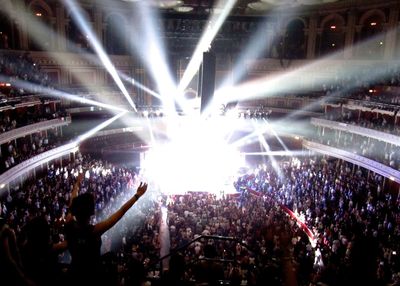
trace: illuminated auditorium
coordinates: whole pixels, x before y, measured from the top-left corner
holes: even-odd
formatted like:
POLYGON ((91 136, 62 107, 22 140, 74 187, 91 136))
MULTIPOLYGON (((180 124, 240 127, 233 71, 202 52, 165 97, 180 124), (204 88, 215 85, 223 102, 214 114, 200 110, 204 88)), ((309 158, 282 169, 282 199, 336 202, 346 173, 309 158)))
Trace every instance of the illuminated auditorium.
POLYGON ((400 286, 400 0, 0 0, 0 286, 308 286, 400 286))

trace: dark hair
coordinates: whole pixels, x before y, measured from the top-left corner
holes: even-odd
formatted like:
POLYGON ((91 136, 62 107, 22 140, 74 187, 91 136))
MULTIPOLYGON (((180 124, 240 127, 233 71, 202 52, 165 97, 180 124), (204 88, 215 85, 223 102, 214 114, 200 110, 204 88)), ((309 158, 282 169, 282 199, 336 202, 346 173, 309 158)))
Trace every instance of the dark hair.
POLYGON ((47 244, 48 241, 50 236, 50 227, 48 223, 44 217, 42 216, 37 216, 28 221, 24 228, 26 232, 26 236, 29 241, 36 245, 45 244, 47 244))
POLYGON ((73 199, 71 207, 71 213, 79 219, 84 219, 94 215, 95 205, 94 197, 93 194, 89 193, 85 193, 81 195, 80 195, 73 199))

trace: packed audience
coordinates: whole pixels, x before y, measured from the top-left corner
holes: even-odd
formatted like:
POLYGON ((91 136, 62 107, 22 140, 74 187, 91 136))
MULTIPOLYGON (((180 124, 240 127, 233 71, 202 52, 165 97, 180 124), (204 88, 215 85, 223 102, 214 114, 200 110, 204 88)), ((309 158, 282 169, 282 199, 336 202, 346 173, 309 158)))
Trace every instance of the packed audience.
POLYGON ((23 88, 14 86, 13 83, 16 80, 21 80, 36 84, 43 86, 50 86, 50 80, 47 74, 41 71, 40 66, 36 63, 30 58, 29 53, 19 54, 3 52, 0 57, 0 73, 4 79, 1 80, 11 84, 9 87, 2 89, 2 93, 10 97, 15 97, 28 94, 32 94, 31 91, 25 91, 23 88))
POLYGON ((344 122, 349 124, 356 125, 366 128, 375 129, 383 132, 392 134, 396 135, 400 135, 400 119, 396 118, 396 114, 394 115, 383 114, 379 112, 369 112, 356 109, 350 109, 343 107, 334 108, 330 106, 327 106, 327 111, 324 115, 326 119, 334 121, 344 122))
MULTIPOLYGON (((279 166, 282 173, 281 178, 269 167, 260 167, 254 172, 239 179, 235 186, 245 193, 250 190, 254 190, 267 197, 273 197, 275 201, 295 211, 314 232, 318 238, 317 248, 321 250, 323 266, 310 271, 314 275, 314 282, 318 281, 330 285, 398 285, 400 265, 398 257, 400 228, 397 223, 400 217, 397 194, 383 191, 383 178, 378 175, 367 175, 368 171, 345 163, 341 164, 337 161, 315 161, 309 160, 287 162, 279 166)), ((300 257, 307 258, 306 252, 302 252, 297 258, 300 265, 305 266, 300 257)), ((310 273, 300 271, 297 275, 304 276, 310 273)))
MULTIPOLYGON (((300 160, 294 159, 278 163, 281 172, 276 172, 271 165, 262 166, 238 178, 234 185, 239 195, 224 195, 220 198, 213 194, 205 193, 191 193, 167 196, 154 191, 147 194, 132 211, 119 218, 120 222, 102 235, 102 254, 101 259, 107 285, 140 285, 145 281, 154 285, 314 285, 321 283, 328 285, 386 285, 400 283, 400 266, 398 258, 400 229, 397 223, 400 218, 397 195, 383 190, 383 178, 350 164, 311 157, 300 160), (294 221, 283 211, 283 207, 293 210, 316 235, 316 240, 310 240, 294 221), (166 270, 158 264, 162 246, 173 252, 166 270), (210 237, 200 239, 186 247, 182 247, 201 235, 230 237, 235 239, 214 239, 210 237), (170 243, 165 238, 165 231, 166 227, 170 243)), ((75 161, 65 166, 52 166, 44 177, 26 182, 23 187, 4 192, 0 199, 0 211, 1 223, 14 230, 22 256, 21 269, 26 275, 25 285, 63 285, 69 283, 71 259, 65 245, 69 212, 79 217, 76 205, 70 204, 75 192, 94 195, 94 217, 89 221, 95 227, 117 213, 121 204, 128 201, 135 202, 132 191, 143 178, 131 170, 79 155, 75 161), (46 240, 41 249, 51 249, 48 261, 29 255, 36 249, 31 246, 46 240), (37 228, 42 228, 44 235, 37 237, 37 228), (47 272, 38 271, 47 262, 47 272)))
POLYGON ((0 173, 2 173, 22 162, 32 157, 57 147, 62 144, 62 139, 59 133, 55 130, 49 130, 46 132, 40 132, 34 133, 24 137, 17 139, 17 144, 13 141, 1 145, 1 150, 0 159, 1 157, 0 173))
POLYGON ((67 113, 62 110, 54 111, 49 108, 43 108, 43 110, 35 110, 31 111, 27 110, 20 112, 5 111, 0 113, 0 134, 10 131, 17 128, 36 123, 43 121, 59 118, 66 117, 67 113))
POLYGON ((351 152, 378 162, 400 171, 400 146, 393 145, 385 142, 349 132, 341 131, 328 128, 322 128, 320 127, 315 129, 311 139, 320 143, 345 150, 346 151, 351 152))
MULTIPOLYGON (((63 167, 52 166, 44 177, 26 182, 22 188, 16 188, 4 193, 0 201, 0 215, 11 229, 15 231, 18 243, 23 249, 31 234, 31 228, 40 227, 44 228, 43 223, 30 223, 35 218, 44 218, 46 224, 49 228, 47 240, 51 240, 54 245, 62 243, 65 239, 68 214, 71 209, 70 203, 74 185, 80 172, 84 172, 84 177, 79 184, 79 194, 93 194, 95 198, 95 207, 98 214, 93 220, 94 224, 103 220, 116 211, 116 205, 130 196, 129 191, 134 187, 135 175, 131 170, 108 165, 100 161, 79 157, 75 161, 63 167)), ((119 258, 123 258, 125 252, 121 251, 119 257, 111 255, 111 249, 125 249, 128 255, 119 266, 128 267, 133 259, 149 259, 153 238, 150 238, 147 245, 144 233, 152 233, 156 228, 157 213, 154 206, 156 200, 150 200, 140 205, 134 212, 124 217, 122 222, 104 235, 103 252, 110 254, 104 257, 103 263, 107 265, 107 270, 114 271, 110 277, 118 278, 118 270, 123 273, 123 270, 114 267, 119 258), (140 248, 133 248, 134 243, 138 244, 140 238, 140 248), (132 224, 141 226, 136 229, 132 229, 132 224), (115 244, 111 245, 111 239, 115 244)), ((43 269, 37 273, 32 267, 36 264, 43 266, 41 258, 28 257, 29 264, 25 265, 27 271, 35 281, 43 281, 37 285, 64 285, 63 281, 70 281, 63 273, 64 266, 71 262, 69 253, 62 253, 46 263, 52 263, 52 267, 48 269, 43 269), (49 273, 43 273, 44 270, 49 273)), ((16 285, 26 285, 21 283, 16 285)))

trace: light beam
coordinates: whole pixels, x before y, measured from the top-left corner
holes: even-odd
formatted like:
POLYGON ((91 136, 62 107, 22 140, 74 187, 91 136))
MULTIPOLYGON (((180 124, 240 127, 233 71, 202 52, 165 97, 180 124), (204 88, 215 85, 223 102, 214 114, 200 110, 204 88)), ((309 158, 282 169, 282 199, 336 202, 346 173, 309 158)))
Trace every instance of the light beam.
POLYGON ((64 0, 63 2, 68 6, 71 11, 71 14, 76 23, 78 24, 82 31, 84 35, 88 37, 92 46, 107 70, 133 109, 137 112, 136 106, 135 105, 124 85, 119 77, 117 72, 114 66, 102 47, 100 43, 91 28, 88 26, 87 21, 84 17, 81 9, 74 0, 64 0))

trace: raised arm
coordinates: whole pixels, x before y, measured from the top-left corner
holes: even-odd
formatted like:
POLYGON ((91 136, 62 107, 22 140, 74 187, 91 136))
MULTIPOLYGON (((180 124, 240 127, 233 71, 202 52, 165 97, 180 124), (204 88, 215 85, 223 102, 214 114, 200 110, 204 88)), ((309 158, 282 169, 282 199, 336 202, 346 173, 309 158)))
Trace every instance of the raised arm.
POLYGON ((72 190, 69 205, 69 207, 71 207, 73 199, 78 196, 80 186, 85 174, 85 172, 84 170, 81 174, 80 172, 75 183, 72 190))
MULTIPOLYGON (((71 193, 69 205, 68 207, 71 208, 73 199, 77 197, 78 195, 80 186, 85 174, 85 172, 84 170, 81 174, 80 172, 75 183, 73 187, 73 189, 71 193)), ((66 219, 66 222, 68 222, 72 219, 72 215, 71 212, 68 212, 66 219)))
POLYGON ((140 183, 139 187, 137 189, 136 194, 132 197, 117 211, 105 220, 99 223, 94 226, 94 233, 97 234, 101 235, 115 225, 124 215, 133 205, 146 191, 148 185, 145 183, 140 183))

